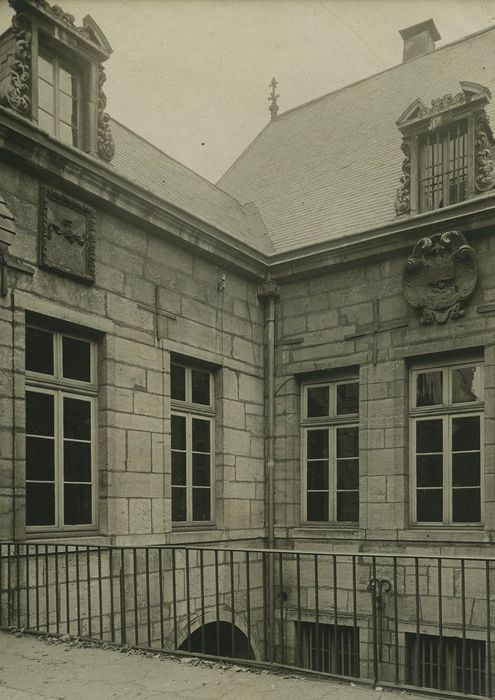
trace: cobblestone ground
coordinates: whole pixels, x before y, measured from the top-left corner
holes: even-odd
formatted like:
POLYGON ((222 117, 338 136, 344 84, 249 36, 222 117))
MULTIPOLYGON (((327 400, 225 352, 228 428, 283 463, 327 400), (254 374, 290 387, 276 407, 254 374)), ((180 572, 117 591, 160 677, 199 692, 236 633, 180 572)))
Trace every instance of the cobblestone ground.
POLYGON ((415 699, 421 696, 372 689, 320 679, 281 675, 267 671, 251 670, 219 663, 201 662, 190 658, 179 660, 156 655, 145 655, 98 647, 82 647, 79 641, 49 640, 0 632, 0 700, 105 700, 113 698, 139 700, 170 700, 176 698, 187 700, 397 700, 415 699))

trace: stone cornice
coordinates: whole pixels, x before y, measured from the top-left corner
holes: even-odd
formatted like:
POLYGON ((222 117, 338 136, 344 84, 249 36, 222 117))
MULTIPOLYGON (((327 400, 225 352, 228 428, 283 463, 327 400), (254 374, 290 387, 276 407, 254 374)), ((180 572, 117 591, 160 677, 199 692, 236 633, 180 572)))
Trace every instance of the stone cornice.
POLYGON ((344 268, 407 253, 418 237, 456 228, 464 232, 485 227, 495 221, 495 192, 491 191, 457 204, 434 211, 393 220, 389 224, 348 236, 281 253, 266 255, 184 211, 162 200, 114 171, 111 166, 80 151, 68 147, 41 133, 27 120, 0 106, 0 157, 34 172, 49 184, 69 190, 100 209, 109 210, 134 221, 137 225, 148 229, 229 269, 233 269, 247 277, 261 282, 269 269, 275 281, 281 282, 323 274, 331 270, 344 268))
POLYGON ((363 232, 291 251, 271 255, 269 265, 272 277, 281 283, 291 280, 307 278, 334 270, 359 265, 400 255, 407 256, 411 247, 419 237, 455 228, 464 232, 473 231, 495 225, 495 193, 491 192, 484 195, 475 197, 460 203, 434 211, 403 218, 388 225, 368 230, 363 232))
POLYGON ((267 256, 259 252, 225 232, 221 231, 173 205, 164 201, 116 172, 111 167, 81 151, 68 147, 44 134, 28 121, 0 107, 0 157, 33 172, 45 182, 81 197, 100 209, 110 210, 132 220, 138 225, 154 231, 179 245, 196 251, 229 269, 233 269, 250 278, 260 281, 264 278, 268 261, 267 256))

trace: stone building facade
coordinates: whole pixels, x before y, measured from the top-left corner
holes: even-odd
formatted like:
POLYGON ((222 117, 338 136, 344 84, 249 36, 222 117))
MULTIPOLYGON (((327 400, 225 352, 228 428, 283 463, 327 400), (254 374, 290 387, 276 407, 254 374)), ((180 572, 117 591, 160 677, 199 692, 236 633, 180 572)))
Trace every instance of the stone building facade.
MULTIPOLYGON (((363 669, 370 664, 370 605, 352 622, 354 575, 364 602, 371 574, 369 554, 431 556, 418 570, 381 563, 382 579, 394 579, 401 606, 395 618, 401 645, 392 644, 393 630, 384 625, 382 664, 399 664, 405 678, 412 659, 408 634, 422 633, 422 650, 433 649, 438 592, 433 561, 438 555, 491 556, 495 524, 495 373, 494 198, 495 170, 490 75, 485 69, 495 36, 490 29, 434 51, 439 35, 431 20, 404 31, 403 64, 278 116, 273 104, 271 121, 215 187, 108 117, 103 86, 111 46, 92 17, 77 26, 73 17, 42 0, 10 0, 15 19, 0 39, 0 350, 0 537, 16 543, 56 542, 144 546, 196 543, 282 548, 359 557, 354 574, 348 559, 338 562, 339 590, 330 569, 320 590, 322 634, 338 634, 350 648, 342 673, 353 675, 358 654, 363 669), (422 597, 422 630, 415 628, 419 587, 422 597)), ((451 659, 460 633, 457 598, 461 584, 469 618, 472 657, 492 658, 483 641, 482 616, 487 614, 483 563, 445 566, 443 595, 451 659)), ((311 651, 315 602, 314 575, 307 563, 297 593, 295 560, 286 568, 282 602, 288 647, 279 654, 297 654, 297 638, 311 651)), ((251 581, 257 628, 251 647, 259 659, 263 645, 262 577, 251 581)), ((238 561, 238 604, 245 609, 248 584, 238 561)), ((188 636, 183 626, 176 647, 188 636)))

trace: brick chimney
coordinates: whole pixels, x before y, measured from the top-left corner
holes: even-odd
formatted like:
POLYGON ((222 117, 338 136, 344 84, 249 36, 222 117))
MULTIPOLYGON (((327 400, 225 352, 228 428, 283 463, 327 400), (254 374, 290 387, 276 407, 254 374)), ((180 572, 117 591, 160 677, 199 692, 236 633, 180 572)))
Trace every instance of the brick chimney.
POLYGON ((401 30, 399 32, 404 42, 403 53, 403 63, 407 62, 413 59, 430 53, 435 50, 435 44, 441 37, 432 18, 401 30))

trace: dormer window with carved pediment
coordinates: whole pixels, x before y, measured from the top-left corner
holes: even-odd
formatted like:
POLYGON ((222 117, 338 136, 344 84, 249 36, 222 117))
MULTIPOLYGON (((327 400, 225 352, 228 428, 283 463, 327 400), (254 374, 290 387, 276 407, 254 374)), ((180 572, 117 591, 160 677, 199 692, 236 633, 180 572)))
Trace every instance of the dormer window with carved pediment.
POLYGON ((108 161, 113 158, 114 148, 108 116, 105 111, 106 99, 102 88, 105 78, 103 65, 113 50, 92 17, 85 17, 82 26, 75 25, 75 18, 56 5, 51 6, 46 0, 8 0, 15 12, 11 28, 0 37, 0 105, 14 111, 33 122, 44 132, 67 145, 75 147, 108 161))
POLYGON ((462 91, 453 96, 449 94, 431 101, 431 106, 427 108, 421 99, 416 99, 403 113, 396 123, 403 136, 401 148, 405 157, 402 164, 402 173, 395 200, 396 215, 406 215, 435 210, 461 202, 493 188, 495 184, 495 143, 485 108, 491 98, 489 89, 476 83, 460 82, 462 91))

